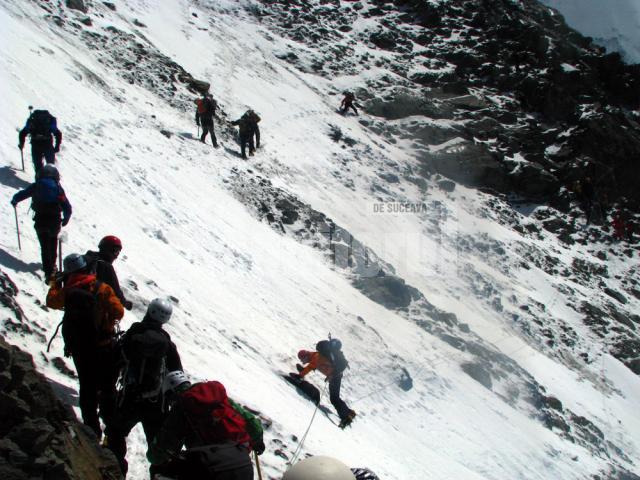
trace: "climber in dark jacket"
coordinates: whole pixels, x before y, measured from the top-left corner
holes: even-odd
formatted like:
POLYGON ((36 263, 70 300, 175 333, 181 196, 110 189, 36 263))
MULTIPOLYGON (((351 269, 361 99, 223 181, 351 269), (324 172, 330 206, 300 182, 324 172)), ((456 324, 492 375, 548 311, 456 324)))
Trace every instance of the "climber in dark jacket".
POLYGON ((260 134, 258 124, 261 119, 253 110, 248 110, 241 118, 235 121, 231 122, 231 124, 239 127, 239 137, 241 149, 241 155, 243 159, 247 159, 246 152, 246 146, 249 145, 249 154, 253 155, 255 151, 254 140, 255 135, 259 147, 260 134))
POLYGON ((217 139, 214 130, 214 115, 217 107, 217 103, 213 98, 211 94, 207 93, 200 99, 196 101, 197 106, 195 120, 196 120, 196 124, 202 126, 202 133, 200 139, 201 142, 206 143, 206 137, 208 133, 210 133, 213 146, 218 148, 217 139))
POLYGON ((345 92, 344 97, 341 103, 340 109, 340 113, 344 115, 347 113, 350 108, 353 110, 356 115, 358 115, 358 112, 354 105, 355 97, 352 92, 345 92))
POLYGON ((107 444, 118 460, 122 472, 125 477, 129 466, 126 457, 127 447, 126 438, 135 425, 141 422, 148 445, 152 442, 163 423, 166 413, 162 392, 162 386, 165 373, 176 370, 182 370, 181 360, 176 347, 167 331, 162 328, 171 318, 173 307, 167 299, 158 298, 151 301, 142 322, 135 322, 127 331, 120 342, 121 349, 125 364, 121 375, 122 387, 118 394, 117 408, 111 420, 106 427, 107 444))
POLYGON ((118 257, 122 249, 122 243, 120 239, 113 235, 108 235, 101 239, 98 246, 99 252, 89 251, 84 255, 91 270, 95 272, 97 279, 108 284, 114 291, 124 307, 128 310, 132 309, 132 302, 126 299, 120 287, 118 278, 114 268, 113 263, 118 257))
POLYGON ((31 148, 32 158, 36 175, 43 165, 43 157, 48 165, 55 163, 55 153, 59 152, 62 136, 61 132, 57 127, 57 119, 46 110, 34 110, 28 118, 24 127, 19 133, 19 147, 21 151, 24 147, 25 140, 28 134, 31 140, 31 148), (52 140, 55 139, 55 146, 52 140))

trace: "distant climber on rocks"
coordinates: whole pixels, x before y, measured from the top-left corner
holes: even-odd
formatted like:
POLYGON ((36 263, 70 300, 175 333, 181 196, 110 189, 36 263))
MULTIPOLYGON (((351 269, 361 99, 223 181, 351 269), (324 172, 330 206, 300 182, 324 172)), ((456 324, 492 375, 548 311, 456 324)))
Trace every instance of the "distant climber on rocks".
POLYGON ((36 175, 43 165, 43 157, 48 165, 55 163, 55 153, 59 152, 62 139, 62 135, 60 131, 57 127, 57 119, 46 110, 34 110, 28 118, 24 127, 19 133, 19 149, 23 150, 27 135, 30 135, 32 159, 36 175))
POLYGON ((330 400, 337 412, 340 419, 340 427, 343 428, 349 425, 356 416, 356 412, 350 409, 347 405, 340 397, 341 382, 344 370, 348 367, 348 363, 341 349, 342 343, 337 338, 327 340, 323 340, 317 343, 315 352, 303 350, 298 352, 298 357, 305 366, 298 364, 296 366, 298 373, 289 374, 293 378, 298 378, 301 380, 310 372, 317 369, 324 375, 329 383, 329 388, 330 400))
POLYGON ((254 135, 259 145, 260 135, 258 123, 262 119, 252 110, 248 110, 237 120, 230 123, 233 125, 239 127, 239 138, 241 150, 241 155, 243 159, 247 159, 246 152, 246 146, 249 145, 249 155, 254 155, 255 151, 254 140, 254 135))
POLYGON ((165 380, 164 389, 167 400, 174 405, 147 453, 147 458, 152 463, 151 474, 162 474, 179 480, 253 480, 253 468, 249 454, 252 449, 260 456, 265 450, 262 425, 257 418, 228 397, 224 386, 220 382, 212 381, 192 384, 181 370, 169 373, 165 380), (186 445, 186 451, 181 454, 181 448, 186 445))
POLYGON ((354 104, 355 100, 355 96, 352 92, 346 91, 348 92, 344 92, 344 97, 341 103, 340 108, 340 113, 345 116, 349 109, 352 109, 357 116, 358 112, 354 104))
POLYGON ((86 252, 85 256, 92 272, 96 274, 98 280, 105 282, 112 288, 124 307, 129 311, 133 307, 132 302, 126 299, 120 287, 117 275, 112 264, 118 257, 122 249, 122 243, 120 239, 113 235, 108 235, 101 239, 98 246, 99 252, 91 251, 86 252))
POLYGON ((98 408, 105 425, 109 425, 114 415, 117 374, 115 348, 116 326, 125 313, 122 305, 110 286, 98 280, 88 270, 86 259, 81 255, 74 253, 65 257, 63 264, 63 276, 59 278, 52 278, 46 300, 46 307, 65 311, 61 322, 65 356, 72 356, 79 380, 79 404, 84 424, 92 428, 99 439, 102 434, 98 414, 98 408))
POLYGON ((612 223, 614 238, 619 241, 623 240, 625 237, 627 226, 627 222, 623 210, 618 210, 614 216, 612 223))
MULTIPOLYGON (((247 117, 251 129, 254 142, 255 150, 254 148, 253 152, 260 147, 260 133, 259 122, 262 120, 254 110, 250 109, 243 115, 247 117)), ((250 149, 250 156, 252 153, 250 149)))
POLYGON ((210 133, 213 146, 217 148, 218 145, 214 130, 214 117, 218 103, 215 101, 210 93, 205 93, 201 99, 196 100, 197 108, 195 118, 196 124, 202 127, 202 133, 200 137, 201 142, 206 143, 206 135, 210 133))
POLYGON ((595 198, 595 189, 591 177, 587 176, 580 183, 579 191, 578 195, 579 201, 584 212, 586 219, 586 223, 588 226, 591 222, 591 218, 594 206, 595 198))
POLYGON ((166 414, 165 404, 163 397, 162 386, 167 373, 171 371, 182 370, 181 360, 176 347, 169 334, 162 328, 170 319, 174 309, 167 299, 157 298, 150 302, 143 320, 135 323, 128 329, 120 342, 120 346, 123 363, 120 376, 121 380, 116 410, 111 421, 106 427, 107 446, 112 450, 119 462, 122 472, 125 477, 129 466, 125 458, 127 450, 126 438, 137 423, 141 423, 149 446, 163 424, 166 414))
POLYGON ((59 173, 54 165, 47 164, 38 171, 36 182, 15 194, 10 202, 15 208, 18 203, 28 198, 32 199, 31 207, 34 212, 34 226, 40 244, 42 265, 45 283, 49 283, 50 279, 56 268, 57 248, 58 237, 61 227, 68 225, 72 212, 72 208, 60 183, 59 173))

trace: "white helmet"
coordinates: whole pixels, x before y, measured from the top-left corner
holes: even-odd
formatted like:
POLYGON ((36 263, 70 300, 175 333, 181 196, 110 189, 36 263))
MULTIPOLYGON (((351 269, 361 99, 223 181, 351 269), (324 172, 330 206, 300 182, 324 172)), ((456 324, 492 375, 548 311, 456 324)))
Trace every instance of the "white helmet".
POLYGON ((346 465, 339 461, 330 457, 322 456, 314 456, 297 463, 284 473, 282 480, 355 480, 355 477, 351 471, 346 465))
POLYGON ((171 317, 173 308, 171 304, 168 300, 161 298, 156 298, 150 302, 147 311, 147 316, 152 319, 163 324, 168 322, 171 317))
POLYGON ((165 394, 168 392, 174 392, 180 389, 181 385, 184 388, 188 388, 191 384, 187 376, 184 372, 180 370, 176 370, 171 372, 167 374, 164 380, 162 388, 163 394, 165 394))

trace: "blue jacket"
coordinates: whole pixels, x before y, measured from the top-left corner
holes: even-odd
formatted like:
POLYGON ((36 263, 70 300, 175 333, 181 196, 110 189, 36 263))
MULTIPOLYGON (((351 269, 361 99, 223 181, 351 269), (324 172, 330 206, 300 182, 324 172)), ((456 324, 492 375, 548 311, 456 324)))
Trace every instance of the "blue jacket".
MULTIPOLYGON (((66 226, 71 216, 72 212, 72 208, 61 185, 51 178, 45 177, 36 182, 51 181, 56 182, 57 191, 56 200, 53 204, 60 208, 63 216, 62 223, 66 226)), ((52 214, 42 213, 37 210, 39 209, 34 208, 35 214, 34 219, 37 227, 39 224, 43 226, 55 226, 56 222, 59 227, 60 219, 59 213, 57 213, 57 218, 51 218, 52 214)), ((28 198, 32 198, 36 189, 36 183, 33 183, 26 188, 16 193, 13 197, 11 203, 14 205, 28 198)))

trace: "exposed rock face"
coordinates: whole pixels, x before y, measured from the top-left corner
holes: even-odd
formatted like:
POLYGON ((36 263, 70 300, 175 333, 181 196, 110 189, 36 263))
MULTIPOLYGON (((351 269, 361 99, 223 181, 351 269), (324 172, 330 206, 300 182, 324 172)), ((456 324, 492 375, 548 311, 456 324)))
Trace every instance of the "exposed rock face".
POLYGON ((88 9, 83 0, 65 0, 65 3, 68 9, 78 10, 84 13, 87 13, 88 9))
MULTIPOLYGON (((379 74, 365 76, 364 84, 352 86, 358 101, 368 114, 397 121, 398 128, 385 128, 387 141, 415 140, 416 158, 455 181, 476 187, 516 193, 528 198, 553 202, 574 180, 589 175, 596 181, 598 200, 630 200, 636 209, 640 204, 636 174, 632 173, 640 139, 639 117, 636 111, 640 101, 640 66, 626 66, 617 54, 605 55, 602 49, 566 26, 561 16, 534 0, 449 0, 443 3, 424 0, 383 0, 371 3, 301 0, 291 1, 263 0, 259 18, 281 34, 313 47, 315 58, 311 65, 303 61, 305 53, 292 47, 280 56, 300 69, 329 77, 336 75, 356 75, 374 67, 379 74), (449 154, 428 148, 442 143, 452 132, 479 150, 478 167, 468 165, 471 158, 451 159, 449 154), (518 154, 523 160, 521 168, 515 170, 509 160, 518 154), (365 18, 368 28, 353 28, 365 18), (451 121, 433 125, 434 119, 451 121)), ((370 122, 371 128, 378 134, 378 122, 370 122)))
POLYGON ((100 447, 92 431, 78 422, 71 408, 60 401, 45 378, 35 370, 31 356, 0 338, 0 452, 0 477, 14 480, 41 478, 60 480, 113 480, 122 478, 115 458, 110 451, 100 447))

